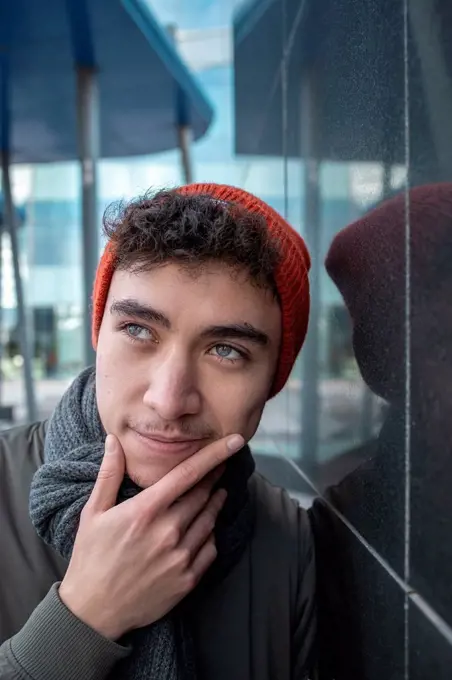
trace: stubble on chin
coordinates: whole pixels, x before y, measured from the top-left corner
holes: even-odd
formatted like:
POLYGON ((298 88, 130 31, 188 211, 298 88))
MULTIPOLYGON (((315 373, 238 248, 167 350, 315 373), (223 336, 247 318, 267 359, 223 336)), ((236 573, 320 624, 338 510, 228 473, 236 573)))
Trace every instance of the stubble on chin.
POLYGON ((163 474, 153 473, 148 473, 140 471, 132 470, 127 470, 127 475, 139 488, 143 490, 152 486, 160 480, 163 476, 163 474))

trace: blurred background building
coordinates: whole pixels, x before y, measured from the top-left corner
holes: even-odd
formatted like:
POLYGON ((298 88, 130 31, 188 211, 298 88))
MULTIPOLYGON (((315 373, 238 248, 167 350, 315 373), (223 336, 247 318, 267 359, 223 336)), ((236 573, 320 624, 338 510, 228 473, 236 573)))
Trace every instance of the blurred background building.
MULTIPOLYGON (((33 368, 40 416, 48 415, 65 386, 84 365, 83 322, 81 198, 78 161, 14 166, 12 172, 15 201, 25 215, 20 230, 21 267, 32 339, 33 368)), ((205 135, 191 147, 190 158, 194 180, 235 184, 257 194, 285 216, 305 236, 304 212, 303 161, 292 152, 289 157, 265 152, 261 130, 256 126, 248 130, 248 146, 254 153, 243 153, 236 149, 235 75, 234 64, 234 19, 241 8, 241 2, 208 0, 162 2, 155 0, 149 3, 156 18, 173 36, 180 54, 214 108, 214 119, 205 135)), ((328 458, 371 432, 367 396, 355 366, 350 341, 350 324, 339 294, 326 275, 322 273, 322 300, 319 325, 319 385, 322 413, 318 452, 320 458, 328 458)), ((325 163, 321 169, 322 200, 322 227, 321 260, 335 233, 381 197, 383 189, 382 169, 378 163, 325 163)), ((136 196, 151 187, 176 186, 184 181, 179 149, 149 156, 99 160, 98 213, 99 234, 103 211, 111 202, 136 196)), ((21 378, 22 358, 20 354, 13 271, 8 239, 5 235, 2 260, 2 371, 5 382, 3 394, 14 408, 15 422, 26 419, 26 402, 21 378)), ((300 361, 285 393, 269 404, 256 444, 259 450, 273 454, 275 450, 296 459, 303 455, 300 445, 302 366, 300 361)), ((404 175, 402 169, 393 173, 394 185, 403 181, 404 175)), ((269 113, 262 111, 262 123, 267 123, 269 113)))
MULTIPOLYGON (((325 627, 323 679, 332 680, 407 680, 439 680, 449 678, 452 665, 452 582, 425 576, 432 589, 414 588, 410 575, 423 574, 422 564, 410 563, 409 547, 401 567, 372 541, 373 527, 382 521, 378 505, 360 506, 362 524, 331 498, 331 485, 340 484, 371 457, 369 443, 376 443, 387 406, 364 385, 353 354, 351 322, 341 296, 325 272, 322 262, 335 234, 383 200, 413 185, 452 180, 452 5, 444 0, 155 0, 139 0, 148 6, 213 115, 193 142, 188 133, 168 151, 99 160, 97 218, 100 255, 102 213, 111 202, 134 197, 148 189, 177 186, 187 179, 234 184, 257 194, 285 216, 307 240, 312 256, 313 307, 308 340, 285 390, 268 404, 252 445, 262 471, 309 506, 315 496, 326 503, 328 520, 319 522, 319 556, 323 556, 323 536, 341 536, 326 576, 332 583, 346 554, 352 579, 343 581, 342 604, 361 608, 353 626, 338 616, 338 629, 325 627), (339 628, 351 634, 340 639, 347 654, 330 653, 339 628)), ((19 252, 39 418, 47 417, 70 381, 85 366, 82 204, 79 163, 68 161, 12 165, 12 186, 18 217, 19 252)), ((28 419, 10 239, 4 229, 1 236, 0 289, 1 402, 4 427, 28 419)), ((395 541, 400 548, 409 545, 412 531, 410 508, 410 450, 403 447, 394 454, 394 466, 378 484, 392 489, 387 506, 403 504, 401 527, 395 541)), ((450 547, 435 545, 435 520, 420 520, 418 530, 431 537, 430 551, 441 551, 445 564, 450 564, 450 547)), ((438 520, 452 529, 451 505, 438 520)), ((444 485, 452 482, 451 461, 443 470, 444 485)), ((363 498, 376 498, 371 475, 363 498)), ((141 87, 146 88, 147 72, 139 72, 141 87)))

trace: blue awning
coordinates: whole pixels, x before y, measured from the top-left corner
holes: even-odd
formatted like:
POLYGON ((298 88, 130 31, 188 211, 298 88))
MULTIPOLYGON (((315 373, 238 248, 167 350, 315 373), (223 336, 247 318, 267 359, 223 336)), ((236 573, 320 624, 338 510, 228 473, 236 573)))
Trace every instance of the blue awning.
POLYGON ((144 0, 9 0, 0 3, 0 92, 3 104, 0 108, 0 148, 10 148, 10 159, 12 163, 59 161, 77 159, 76 90, 75 66, 95 67, 98 72, 100 107, 100 149, 102 157, 121 157, 155 153, 178 147, 176 124, 190 124, 195 140, 205 133, 214 117, 212 107, 174 47, 168 34, 158 23, 144 0))
MULTIPOLYGON (((407 125, 405 99, 404 17, 402 3, 394 0, 278 0, 253 0, 241 8, 234 21, 235 96, 235 147, 238 154, 255 154, 300 157, 301 90, 304 74, 309 71, 315 81, 318 94, 316 113, 319 158, 334 161, 380 161, 390 164, 406 162, 405 137, 408 130, 411 155, 432 180, 438 164, 417 47, 410 26, 408 37, 408 99, 409 130, 407 125), (286 117, 283 116, 284 94, 281 63, 287 51, 286 86, 286 117)), ((449 25, 452 18, 452 4, 446 0, 440 0, 438 7, 443 25, 449 25)), ((445 40, 441 46, 447 66, 452 66, 452 42, 445 40)))

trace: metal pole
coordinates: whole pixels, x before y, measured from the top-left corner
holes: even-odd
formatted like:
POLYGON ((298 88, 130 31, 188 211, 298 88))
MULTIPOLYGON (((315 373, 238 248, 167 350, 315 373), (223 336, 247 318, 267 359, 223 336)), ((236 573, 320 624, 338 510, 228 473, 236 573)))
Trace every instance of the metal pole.
MULTIPOLYGON (((191 140, 191 129, 188 121, 186 97, 182 90, 178 88, 176 97, 177 123, 177 128, 178 144, 181 155, 182 174, 184 183, 189 184, 193 182, 193 176, 190 152, 191 140)), ((177 49, 177 25, 172 23, 167 26, 168 35, 177 49)))
POLYGON ((1 409, 2 397, 3 375, 2 365, 3 353, 3 244, 4 222, 4 213, 2 216, 2 220, 0 220, 0 407, 1 409))
POLYGON ((82 224, 83 310, 84 361, 87 366, 95 363, 95 353, 92 347, 91 338, 91 303, 92 289, 99 258, 99 246, 97 204, 97 163, 99 156, 99 102, 96 73, 93 68, 77 67, 77 99, 79 155, 81 167, 82 189, 82 224))
POLYGON ((4 203, 5 223, 9 232, 11 245, 18 315, 19 335, 23 364, 23 372, 26 396, 28 422, 33 422, 37 420, 37 413, 33 378, 32 373, 32 363, 30 351, 29 332, 26 314, 22 282, 20 271, 19 250, 17 232, 17 218, 14 206, 11 187, 9 155, 8 151, 2 149, 2 179, 4 203))
POLYGON ((181 160, 184 183, 188 184, 193 181, 193 177, 191 164, 190 151, 191 131, 189 125, 178 125, 178 134, 179 146, 181 154, 181 160))
POLYGON ((304 159, 304 212, 305 234, 312 261, 310 277, 311 297, 311 306, 309 328, 302 354, 303 377, 301 401, 302 411, 301 460, 304 465, 316 463, 317 458, 319 427, 318 429, 320 404, 319 393, 319 363, 320 359, 319 344, 320 335, 319 331, 321 296, 321 257, 320 176, 320 164, 318 159, 317 136, 316 96, 314 85, 314 73, 310 70, 303 75, 301 93, 301 152, 304 159))

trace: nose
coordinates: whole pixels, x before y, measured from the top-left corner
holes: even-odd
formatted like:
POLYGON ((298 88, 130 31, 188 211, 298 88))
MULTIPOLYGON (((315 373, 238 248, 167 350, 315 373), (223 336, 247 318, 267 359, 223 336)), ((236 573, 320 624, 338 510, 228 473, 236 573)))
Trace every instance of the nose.
POLYGON ((199 412, 201 404, 201 397, 196 382, 196 371, 188 357, 171 350, 166 356, 160 356, 150 369, 148 386, 143 399, 144 404, 156 412, 162 420, 173 421, 187 415, 192 415, 199 412))

